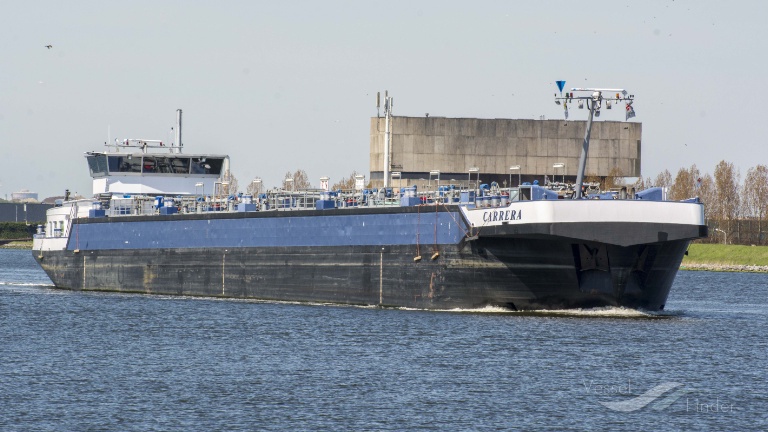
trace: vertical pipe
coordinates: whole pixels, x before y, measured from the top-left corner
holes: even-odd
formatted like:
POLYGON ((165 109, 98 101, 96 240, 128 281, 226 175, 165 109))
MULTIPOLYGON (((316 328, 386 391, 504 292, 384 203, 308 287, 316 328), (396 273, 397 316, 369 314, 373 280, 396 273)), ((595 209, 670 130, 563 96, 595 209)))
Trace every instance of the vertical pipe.
POLYGON ((175 132, 175 144, 176 146, 175 153, 182 153, 182 130, 181 132, 182 124, 182 110, 177 108, 177 114, 175 132))
POLYGON ((594 111, 597 103, 597 101, 593 100, 587 102, 590 108, 586 130, 582 148, 574 193, 573 198, 578 199, 582 197, 582 192, 583 182, 588 151, 589 147, 589 143, 592 124, 594 111))
POLYGON ((383 302, 383 248, 380 254, 380 292, 379 305, 381 306, 383 302))
POLYGON ((390 165, 390 161, 389 157, 390 153, 390 109, 391 99, 387 97, 385 100, 385 131, 384 154, 384 167, 383 174, 384 178, 383 187, 387 188, 389 187, 390 165))

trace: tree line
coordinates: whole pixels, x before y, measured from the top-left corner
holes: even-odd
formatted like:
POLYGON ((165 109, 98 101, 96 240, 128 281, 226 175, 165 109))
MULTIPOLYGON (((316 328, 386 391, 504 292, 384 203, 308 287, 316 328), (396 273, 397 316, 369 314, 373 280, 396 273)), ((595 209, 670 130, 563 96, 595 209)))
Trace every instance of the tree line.
POLYGON ((0 239, 8 240, 25 239, 31 239, 36 230, 36 225, 32 224, 31 225, 24 222, 0 222, 0 239))
POLYGON ((695 164, 688 168, 680 168, 674 178, 668 170, 659 173, 653 181, 649 176, 644 181, 641 177, 635 185, 636 191, 652 187, 667 187, 669 200, 682 200, 698 196, 704 204, 706 222, 709 227, 709 238, 703 242, 718 243, 768 245, 768 235, 766 235, 765 219, 768 212, 768 166, 760 164, 748 169, 742 184, 739 171, 733 163, 723 160, 715 167, 713 175, 702 173, 695 164))

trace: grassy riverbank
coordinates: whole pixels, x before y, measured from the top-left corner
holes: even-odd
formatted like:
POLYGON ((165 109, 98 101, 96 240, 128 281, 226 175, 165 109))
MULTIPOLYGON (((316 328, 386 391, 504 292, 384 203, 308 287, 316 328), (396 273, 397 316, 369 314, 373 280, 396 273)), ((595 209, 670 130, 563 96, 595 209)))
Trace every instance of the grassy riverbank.
POLYGON ((32 249, 32 240, 20 240, 18 241, 13 241, 4 244, 0 244, 0 249, 32 249))
POLYGON ((696 270, 735 271, 768 272, 768 246, 749 246, 733 245, 711 244, 691 244, 688 251, 688 255, 683 260, 681 267, 685 269, 696 270))
POLYGON ((29 225, 23 222, 0 222, 0 249, 32 249, 32 243, 31 239, 36 229, 36 225, 30 224, 29 225))

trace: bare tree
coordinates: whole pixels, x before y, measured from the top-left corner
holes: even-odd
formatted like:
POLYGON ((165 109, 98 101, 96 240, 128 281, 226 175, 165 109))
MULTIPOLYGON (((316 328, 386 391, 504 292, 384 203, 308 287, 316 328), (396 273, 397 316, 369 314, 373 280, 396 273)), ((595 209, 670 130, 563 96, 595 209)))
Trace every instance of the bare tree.
POLYGON ((659 173, 653 183, 654 187, 663 187, 668 188, 672 183, 672 177, 669 171, 665 169, 663 172, 659 173))
POLYGON ((311 188, 311 184, 309 181, 307 173, 303 169, 299 169, 292 173, 289 171, 285 174, 285 178, 282 184, 283 189, 303 190, 311 188), (290 185, 286 179, 293 179, 293 185, 290 185))
POLYGON ((691 181, 690 174, 686 168, 680 168, 676 176, 674 181, 670 187, 669 192, 669 199, 677 201, 684 199, 689 196, 689 185, 692 186, 693 182, 691 181))
POLYGON ((355 177, 360 174, 356 171, 354 171, 348 176, 350 177, 345 177, 341 179, 332 186, 330 190, 350 190, 355 188, 355 177))
POLYGON ((249 183, 246 189, 246 194, 252 195, 255 196, 261 193, 263 186, 261 182, 257 182, 253 181, 249 183))
POLYGON ((731 237, 732 220, 738 217, 738 212, 740 208, 739 185, 739 175, 733 164, 723 160, 715 167, 714 178, 715 196, 714 207, 716 218, 721 218, 726 221, 727 227, 728 237, 731 237))
POLYGON ((632 186, 633 187, 635 191, 641 191, 647 188, 646 184, 641 175, 632 186))
POLYGON ((226 170, 222 178, 222 193, 225 195, 233 195, 239 193, 239 187, 237 178, 232 174, 230 170, 226 170))
POLYGON ((700 172, 694 163, 689 169, 681 168, 680 169, 674 181, 670 186, 669 193, 669 200, 682 200, 694 197, 697 193, 696 188, 697 182, 700 177, 700 172))
POLYGON ((702 177, 702 181, 698 191, 698 196, 704 205, 705 215, 705 219, 711 220, 715 215, 715 208, 713 204, 716 200, 715 195, 714 181, 712 177, 708 172, 702 177))
POLYGON ((744 211, 745 216, 756 218, 758 222, 758 232, 757 237, 759 242, 762 242, 763 235, 762 232, 762 223, 768 211, 768 167, 764 165, 759 165, 749 169, 745 178, 742 195, 745 213, 744 211))
POLYGON ((609 172, 604 181, 604 190, 610 190, 615 188, 619 186, 617 179, 622 178, 623 174, 619 167, 613 167, 609 172))

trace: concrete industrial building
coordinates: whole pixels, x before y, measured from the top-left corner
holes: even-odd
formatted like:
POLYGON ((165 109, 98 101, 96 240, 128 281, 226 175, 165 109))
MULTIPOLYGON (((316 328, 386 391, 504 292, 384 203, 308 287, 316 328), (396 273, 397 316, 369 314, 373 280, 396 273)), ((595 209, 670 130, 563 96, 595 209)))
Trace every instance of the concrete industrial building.
MULTIPOLYGON (((530 182, 537 180, 543 185, 545 178, 575 182, 587 121, 459 118, 429 117, 393 117, 391 123, 390 172, 397 172, 390 182, 390 186, 422 185, 430 180, 430 171, 440 171, 440 183, 467 184, 470 168, 478 168, 478 174, 472 173, 472 183, 478 176, 485 184, 495 180, 501 185, 517 186, 518 182, 530 182), (509 170, 514 166, 520 165, 520 170, 509 170)), ((605 178, 616 167, 623 177, 639 177, 641 173, 641 123, 609 121, 599 121, 593 121, 586 174, 605 178)), ((383 183, 385 130, 385 118, 372 118, 370 133, 370 179, 373 187, 381 187, 383 183)))

